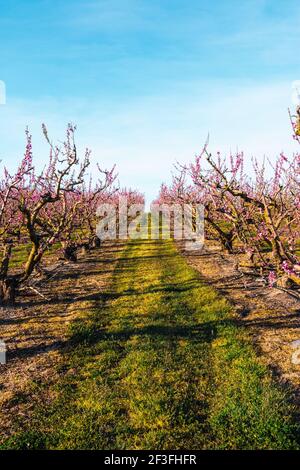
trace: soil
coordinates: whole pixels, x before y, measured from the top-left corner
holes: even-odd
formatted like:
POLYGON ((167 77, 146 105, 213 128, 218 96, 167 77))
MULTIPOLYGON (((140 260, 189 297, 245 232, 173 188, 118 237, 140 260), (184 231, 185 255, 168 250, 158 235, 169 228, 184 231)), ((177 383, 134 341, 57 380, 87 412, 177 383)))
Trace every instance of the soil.
MULTIPOLYGON (((16 416, 24 420, 29 418, 35 402, 34 383, 52 384, 57 380, 58 368, 64 349, 68 342, 68 325, 83 316, 94 300, 99 298, 109 283, 123 244, 110 244, 106 242, 102 247, 80 257, 76 263, 58 261, 47 267, 48 274, 47 279, 42 276, 33 281, 32 288, 22 292, 13 308, 0 308, 0 337, 7 345, 7 365, 0 365, 0 424, 1 434, 8 436, 11 432, 11 425, 16 416)), ((300 404, 300 366, 292 357, 300 348, 293 347, 293 342, 300 339, 300 300, 292 296, 295 292, 288 293, 278 289, 266 286, 263 280, 242 271, 237 265, 235 256, 223 252, 211 242, 207 242, 204 249, 200 252, 184 251, 184 244, 178 244, 179 248, 189 264, 199 272, 202 279, 215 288, 233 304, 236 317, 245 325, 263 360, 274 372, 281 383, 291 386, 295 400, 300 404)))
POLYGON ((31 288, 25 289, 17 299, 17 304, 13 307, 0 308, 0 340, 5 342, 7 349, 7 365, 0 365, 0 424, 1 434, 10 435, 12 417, 28 417, 34 402, 34 383, 53 383, 57 377, 57 366, 61 358, 61 354, 68 341, 68 325, 84 314, 90 302, 99 297, 108 284, 117 261, 117 256, 122 248, 122 244, 110 244, 106 241, 102 248, 91 251, 88 255, 79 257, 77 263, 58 261, 47 269, 48 275, 39 277, 31 284, 31 288))
POLYGON ((190 265, 199 271, 204 281, 213 286, 233 304, 237 316, 247 328, 263 360, 273 371, 281 383, 292 386, 295 400, 300 403, 300 365, 297 355, 298 350, 300 358, 300 346, 292 343, 300 339, 300 302, 296 291, 289 292, 267 286, 262 278, 255 277, 251 271, 243 270, 238 266, 236 255, 222 253, 220 248, 213 243, 208 241, 200 252, 185 251, 183 243, 178 245, 190 265))

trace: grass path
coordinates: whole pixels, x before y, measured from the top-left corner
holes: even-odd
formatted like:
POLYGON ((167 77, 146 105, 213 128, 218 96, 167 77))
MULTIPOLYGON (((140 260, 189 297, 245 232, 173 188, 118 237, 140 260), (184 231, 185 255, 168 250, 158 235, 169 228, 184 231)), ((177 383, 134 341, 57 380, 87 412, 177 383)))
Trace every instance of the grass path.
POLYGON ((89 307, 85 320, 72 326, 70 333, 70 346, 65 354, 61 380, 52 392, 53 400, 49 403, 39 404, 30 421, 29 425, 3 444, 3 448, 104 449, 272 449, 298 448, 296 441, 296 429, 292 421, 292 411, 283 392, 274 385, 268 372, 256 356, 243 329, 236 324, 225 300, 219 297, 213 289, 201 283, 197 273, 189 267, 170 241, 136 241, 128 243, 118 263, 110 289, 89 307))

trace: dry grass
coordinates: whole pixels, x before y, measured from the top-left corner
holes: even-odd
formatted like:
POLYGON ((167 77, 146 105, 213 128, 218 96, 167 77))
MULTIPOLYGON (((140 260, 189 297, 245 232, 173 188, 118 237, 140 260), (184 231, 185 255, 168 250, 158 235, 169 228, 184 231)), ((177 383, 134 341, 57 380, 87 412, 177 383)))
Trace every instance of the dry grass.
POLYGON ((274 384, 269 371, 256 355, 249 340, 246 329, 237 324, 225 299, 200 279, 196 271, 190 268, 171 242, 154 242, 136 241, 128 243, 119 258, 110 284, 101 294, 84 304, 85 314, 72 321, 69 329, 70 337, 61 362, 59 380, 48 389, 39 387, 39 396, 34 399, 35 409, 28 423, 19 419, 14 422, 14 434, 11 439, 4 440, 0 447, 7 449, 212 449, 298 449, 298 428, 294 423, 288 395, 274 384))
POLYGON ((81 257, 77 264, 64 263, 55 271, 56 275, 51 279, 37 286, 39 290, 49 301, 29 291, 18 298, 17 306, 10 308, 1 308, 0 313, 1 339, 5 341, 8 349, 7 365, 0 365, 0 430, 5 436, 11 432, 11 420, 18 415, 27 419, 32 410, 31 405, 34 398, 36 385, 43 383, 54 383, 57 379, 57 366, 61 359, 61 352, 66 344, 69 325, 74 321, 84 315, 89 306, 90 300, 103 290, 109 281, 116 262, 116 257, 123 246, 106 244, 99 250, 93 251, 85 258, 81 257))
POLYGON ((237 269, 235 256, 222 253, 218 247, 206 241, 205 249, 198 254, 186 252, 184 254, 189 264, 200 272, 204 279, 211 285, 216 288, 234 305, 237 316, 243 323, 257 346, 265 363, 275 372, 282 383, 291 384, 294 388, 294 394, 296 401, 300 400, 300 366, 291 362, 293 350, 291 343, 296 340, 300 339, 300 302, 288 294, 277 289, 271 289, 265 286, 258 280, 249 275, 240 276, 240 272, 237 269))

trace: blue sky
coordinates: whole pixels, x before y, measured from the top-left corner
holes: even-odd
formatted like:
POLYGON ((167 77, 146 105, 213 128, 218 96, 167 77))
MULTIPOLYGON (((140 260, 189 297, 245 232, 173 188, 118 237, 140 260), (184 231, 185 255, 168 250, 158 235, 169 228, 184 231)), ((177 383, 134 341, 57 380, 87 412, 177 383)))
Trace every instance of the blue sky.
POLYGON ((291 82, 300 79, 299 61, 300 39, 300 5, 298 0, 215 0, 215 2, 197 0, 130 0, 66 1, 50 0, 0 1, 0 79, 5 82, 7 90, 7 104, 0 107, 0 157, 4 163, 14 167, 22 154, 24 143, 23 129, 28 125, 32 132, 36 159, 42 165, 47 151, 40 136, 40 124, 45 121, 53 138, 62 139, 65 124, 70 121, 77 123, 79 148, 90 146, 93 152, 93 165, 97 161, 107 167, 116 162, 122 184, 130 185, 144 191, 149 199, 155 196, 161 181, 168 180, 174 160, 188 161, 199 151, 209 131, 212 150, 230 151, 238 148, 244 150, 249 160, 253 154, 259 158, 265 154, 272 158, 283 149, 290 152, 298 149, 290 137, 287 109, 291 104, 291 82))

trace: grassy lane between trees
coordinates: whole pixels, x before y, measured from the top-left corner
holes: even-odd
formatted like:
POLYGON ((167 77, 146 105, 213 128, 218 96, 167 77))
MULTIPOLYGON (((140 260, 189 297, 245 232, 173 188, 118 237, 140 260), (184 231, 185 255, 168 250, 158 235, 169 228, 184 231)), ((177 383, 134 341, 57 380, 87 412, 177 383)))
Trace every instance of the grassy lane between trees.
POLYGON ((235 319, 226 300, 202 282, 197 273, 188 266, 171 241, 133 241, 128 243, 119 260, 110 288, 99 296, 98 300, 89 305, 85 318, 71 327, 69 346, 64 353, 60 381, 51 392, 52 400, 37 404, 28 424, 16 423, 16 435, 2 443, 1 448, 98 449, 275 449, 298 448, 298 430, 293 421, 293 409, 286 394, 273 382, 269 372, 256 355, 244 330, 235 319))

